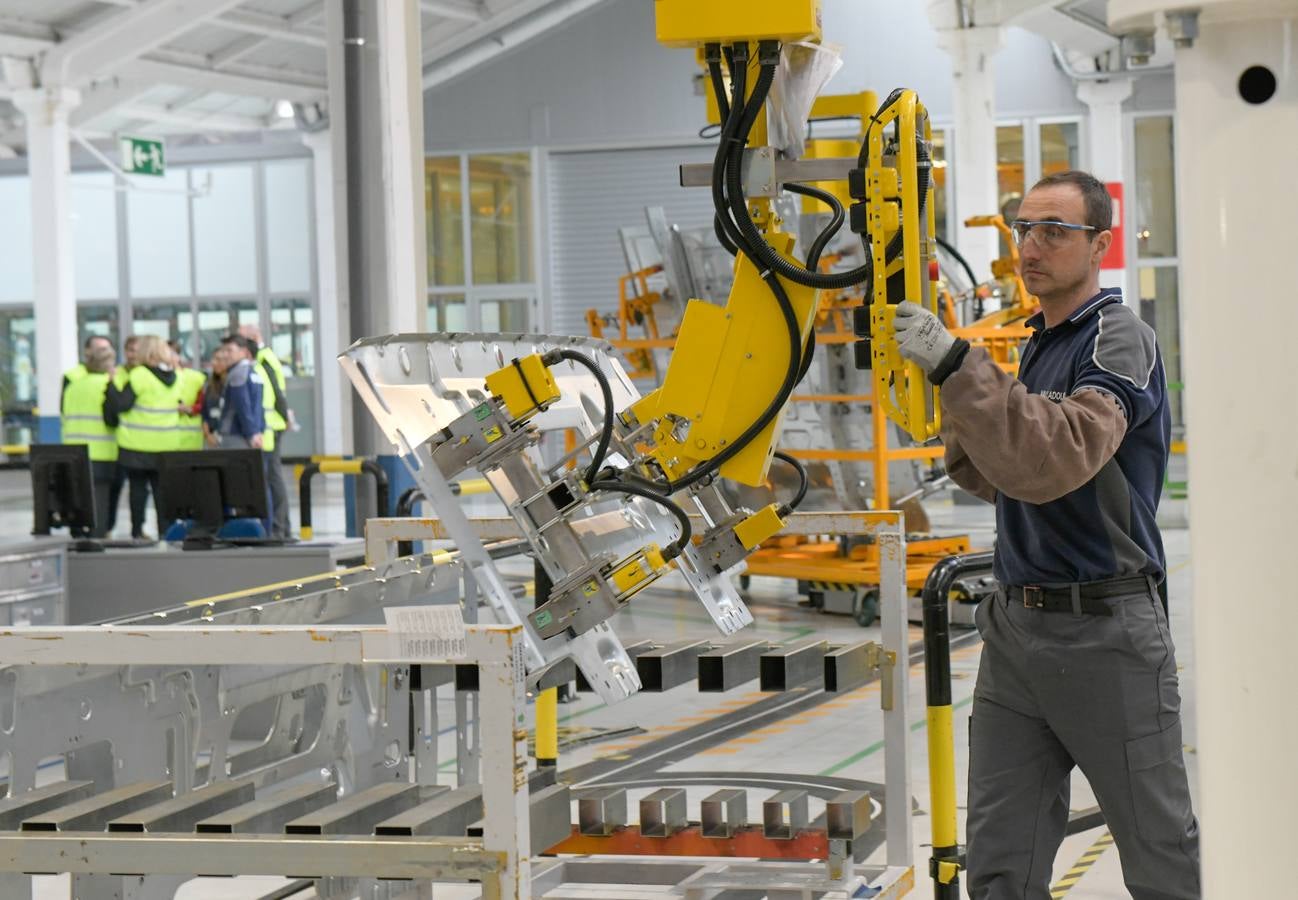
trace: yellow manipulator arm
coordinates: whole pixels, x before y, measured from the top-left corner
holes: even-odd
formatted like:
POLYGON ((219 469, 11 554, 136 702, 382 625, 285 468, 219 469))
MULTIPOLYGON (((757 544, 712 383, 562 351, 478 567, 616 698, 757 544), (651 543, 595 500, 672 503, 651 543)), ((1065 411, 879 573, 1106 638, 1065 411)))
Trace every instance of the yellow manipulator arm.
POLYGON ((901 90, 873 118, 867 134, 866 165, 854 179, 852 229, 869 235, 874 265, 872 289, 868 304, 856 310, 855 331, 862 340, 857 347, 857 367, 872 369, 876 399, 890 419, 902 427, 918 443, 937 437, 940 427, 939 393, 916 364, 904 360, 898 352, 893 323, 896 304, 908 299, 938 314, 936 283, 931 264, 935 260, 934 215, 932 206, 931 131, 927 112, 913 91, 901 90))

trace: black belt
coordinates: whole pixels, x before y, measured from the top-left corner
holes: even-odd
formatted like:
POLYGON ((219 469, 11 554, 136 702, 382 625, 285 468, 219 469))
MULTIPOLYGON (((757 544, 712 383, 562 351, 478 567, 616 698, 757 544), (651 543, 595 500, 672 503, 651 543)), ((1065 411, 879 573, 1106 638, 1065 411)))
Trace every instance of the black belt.
MULTIPOLYGON (((1081 613, 1099 616, 1112 616, 1112 609, 1102 600, 1119 596, 1148 595, 1151 589, 1152 580, 1145 576, 1133 576, 1097 582, 1083 583, 1077 586, 1081 613)), ((1021 602, 1025 607, 1050 612, 1074 612, 1072 587, 1045 587, 1034 585, 1010 585, 1005 589, 1010 602, 1021 602)))

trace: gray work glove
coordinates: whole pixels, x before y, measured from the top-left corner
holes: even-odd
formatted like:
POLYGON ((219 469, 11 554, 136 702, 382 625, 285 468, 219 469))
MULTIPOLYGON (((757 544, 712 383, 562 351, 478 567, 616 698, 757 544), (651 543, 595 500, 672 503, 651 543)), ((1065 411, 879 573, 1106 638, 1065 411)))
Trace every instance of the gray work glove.
POLYGON ((968 342, 953 336, 935 315, 914 302, 902 301, 895 309, 894 326, 899 352, 903 357, 918 364, 934 384, 938 384, 958 368, 969 348, 968 342))

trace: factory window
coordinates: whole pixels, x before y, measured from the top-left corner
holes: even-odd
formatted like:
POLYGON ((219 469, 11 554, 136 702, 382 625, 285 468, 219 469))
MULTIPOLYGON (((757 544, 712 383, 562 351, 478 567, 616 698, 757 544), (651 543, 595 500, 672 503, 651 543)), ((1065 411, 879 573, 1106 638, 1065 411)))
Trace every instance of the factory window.
POLYGON ((0 307, 0 409, 3 415, 3 444, 27 444, 34 432, 33 407, 35 403, 37 387, 35 322, 32 306, 0 307))
POLYGON ((193 355, 194 317, 190 302, 182 303, 152 304, 146 305, 138 304, 133 307, 131 334, 138 335, 154 335, 168 341, 175 340, 179 342, 187 355, 193 355))
POLYGON ((75 173, 71 177, 71 211, 73 223, 73 243, 75 291, 78 299, 89 300, 115 299, 120 296, 118 262, 117 195, 114 175, 106 172, 75 173))
POLYGON ((78 333, 78 347, 83 346, 85 341, 92 335, 106 337, 120 351, 120 323, 118 306, 111 304, 78 304, 77 311, 78 333))
POLYGON ((1183 391, 1179 337, 1179 311, 1178 268, 1174 266, 1146 267, 1139 268, 1138 284, 1139 308, 1140 316, 1157 334, 1169 388, 1169 402, 1173 427, 1179 429, 1183 424, 1183 391))
POLYGON ((1039 124, 1039 149, 1040 177, 1079 168, 1080 162, 1080 124, 1076 122, 1053 122, 1039 124))
POLYGON ((312 212, 312 199, 310 189, 310 165, 304 158, 266 162, 263 167, 265 202, 265 225, 268 290, 272 293, 310 292, 312 280, 312 232, 309 219, 312 212))
POLYGON ((530 331, 531 314, 537 292, 534 280, 534 187, 532 155, 526 151, 430 157, 425 160, 425 174, 429 292, 425 324, 431 331, 530 331))
POLYGON ((999 210, 1007 220, 1014 218, 1017 211, 1017 206, 1025 191, 1025 166, 1024 129, 1022 123, 997 126, 997 174, 999 210))
POLYGON ((459 332, 468 330, 465 294, 430 294, 426 310, 425 328, 431 332, 459 332))
POLYGON ((948 229, 948 192, 952 184, 951 171, 946 155, 947 139, 947 131, 934 129, 932 133, 932 164, 933 182, 932 195, 936 235, 946 240, 951 241, 951 235, 948 229))
POLYGON ((284 366, 286 377, 313 376, 316 372, 314 333, 314 315, 311 303, 303 299, 273 300, 270 317, 271 327, 267 338, 271 347, 284 366))
POLYGON ((483 330, 510 333, 523 332, 529 330, 528 319, 530 301, 526 298, 510 298, 508 299, 483 299, 480 304, 481 321, 483 330))
POLYGON ((1135 224, 1137 252, 1140 258, 1171 258, 1177 255, 1176 215, 1172 117, 1164 115, 1135 118, 1134 123, 1134 139, 1136 190, 1135 224))
POLYGON ((29 301, 33 300, 33 268, 31 202, 28 177, 24 176, 0 177, 0 207, 6 214, 0 217, 0 302, 29 301))
POLYGON ((180 168, 168 170, 165 176, 151 180, 144 188, 127 192, 127 235, 129 254, 130 292, 135 298, 153 298, 187 296, 192 293, 190 255, 190 221, 188 199, 188 171, 180 168))
POLYGON ((428 158, 425 164, 426 210, 426 236, 428 255, 428 271, 430 283, 434 285, 458 285, 464 283, 464 240, 462 206, 461 159, 457 156, 428 158))
POLYGON ((253 186, 253 167, 248 165, 190 169, 191 186, 194 190, 193 213, 196 294, 202 295, 252 294, 257 290, 256 256, 257 252, 253 186))
POLYGON ((473 266, 473 283, 478 284, 510 284, 530 281, 532 276, 530 249, 531 195, 530 156, 526 153, 469 156, 469 201, 473 266))
MULTIPOLYGON (((241 325, 259 325, 259 315, 256 300, 227 302, 205 302, 197 305, 197 318, 198 358, 205 363, 210 359, 212 352, 218 347, 222 337, 236 332, 241 325)), ((195 351, 187 344, 184 349, 191 354, 195 351)))

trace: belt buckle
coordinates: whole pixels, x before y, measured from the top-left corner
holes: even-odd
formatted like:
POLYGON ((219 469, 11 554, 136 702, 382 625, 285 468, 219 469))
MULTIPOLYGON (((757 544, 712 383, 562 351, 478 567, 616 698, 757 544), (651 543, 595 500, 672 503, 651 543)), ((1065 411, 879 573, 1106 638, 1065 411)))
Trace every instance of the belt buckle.
POLYGON ((1033 585, 1026 585, 1022 588, 1023 596, 1023 603, 1026 608, 1043 609, 1045 605, 1045 590, 1041 586, 1033 585))

